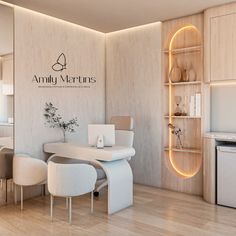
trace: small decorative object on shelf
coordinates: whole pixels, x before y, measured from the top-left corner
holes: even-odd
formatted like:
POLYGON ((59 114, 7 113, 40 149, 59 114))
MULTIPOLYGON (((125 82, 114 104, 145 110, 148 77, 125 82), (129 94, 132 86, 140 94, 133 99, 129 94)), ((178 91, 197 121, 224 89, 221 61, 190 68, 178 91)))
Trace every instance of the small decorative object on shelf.
POLYGON ((179 66, 178 65, 177 61, 175 60, 169 74, 169 81, 170 79, 172 83, 176 83, 181 81, 181 75, 182 77, 181 73, 181 70, 179 66))
POLYGON ((44 112, 45 110, 44 116, 46 120, 46 123, 48 123, 50 128, 59 128, 62 130, 63 134, 63 142, 66 142, 66 132, 72 133, 75 132, 75 127, 77 127, 79 126, 77 117, 74 118, 66 122, 62 119, 61 115, 57 114, 58 108, 54 107, 52 103, 50 102, 48 103, 45 104, 44 112))
POLYGON ((187 61, 186 60, 183 64, 182 77, 182 81, 184 82, 188 82, 189 80, 188 65, 187 61))
POLYGON ((190 82, 192 82, 196 81, 196 73, 193 68, 192 66, 192 62, 190 65, 190 67, 188 71, 188 77, 190 82))
POLYGON ((188 115, 188 111, 186 110, 188 110, 187 106, 188 102, 188 96, 184 96, 183 99, 182 112, 182 116, 187 116, 188 115))
POLYGON ((177 149, 183 149, 183 147, 181 139, 181 135, 183 135, 183 133, 181 129, 176 127, 177 126, 172 125, 174 124, 169 123, 168 126, 171 130, 171 133, 175 135, 177 139, 176 146, 177 149))
POLYGON ((176 116, 181 116, 182 114, 181 107, 180 109, 180 104, 182 100, 182 97, 180 96, 175 96, 175 100, 176 106, 174 114, 176 116))

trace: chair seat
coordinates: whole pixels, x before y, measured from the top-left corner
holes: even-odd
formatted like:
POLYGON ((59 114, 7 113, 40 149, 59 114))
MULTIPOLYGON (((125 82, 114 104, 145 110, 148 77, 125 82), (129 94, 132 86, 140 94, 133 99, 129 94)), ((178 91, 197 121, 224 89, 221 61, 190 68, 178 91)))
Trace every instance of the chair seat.
POLYGON ((96 168, 97 176, 97 180, 100 180, 106 178, 106 175, 103 169, 101 168, 96 168))

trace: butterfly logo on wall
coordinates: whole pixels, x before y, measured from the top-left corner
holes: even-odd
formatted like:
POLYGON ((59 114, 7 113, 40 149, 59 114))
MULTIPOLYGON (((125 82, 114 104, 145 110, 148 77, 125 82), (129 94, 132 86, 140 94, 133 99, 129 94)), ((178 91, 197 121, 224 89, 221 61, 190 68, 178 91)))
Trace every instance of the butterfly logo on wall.
POLYGON ((61 53, 58 58, 55 64, 53 64, 52 69, 55 71, 62 71, 66 69, 66 64, 67 66, 66 62, 66 58, 64 53, 61 53))

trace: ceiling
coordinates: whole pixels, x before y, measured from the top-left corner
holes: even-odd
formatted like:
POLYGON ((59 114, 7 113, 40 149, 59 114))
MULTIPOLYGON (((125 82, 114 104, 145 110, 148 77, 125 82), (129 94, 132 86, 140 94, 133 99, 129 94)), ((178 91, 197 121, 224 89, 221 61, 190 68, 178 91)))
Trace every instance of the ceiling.
POLYGON ((232 0, 156 0, 82 0, 4 0, 7 2, 12 3, 27 8, 59 18, 99 31, 106 33, 136 26, 180 17, 200 12, 207 8, 226 3, 232 2, 232 0))

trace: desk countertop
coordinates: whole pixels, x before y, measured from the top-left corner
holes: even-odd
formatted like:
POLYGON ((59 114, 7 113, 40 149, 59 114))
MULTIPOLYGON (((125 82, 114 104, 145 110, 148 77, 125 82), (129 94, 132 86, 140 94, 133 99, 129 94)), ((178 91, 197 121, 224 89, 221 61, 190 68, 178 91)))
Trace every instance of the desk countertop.
POLYGON ((95 147, 85 146, 81 146, 73 144, 67 143, 47 143, 45 144, 44 145, 44 151, 48 153, 55 153, 64 157, 65 157, 84 160, 90 160, 113 161, 123 159, 134 156, 135 152, 134 148, 120 146, 106 147, 102 149, 98 149, 95 147))

